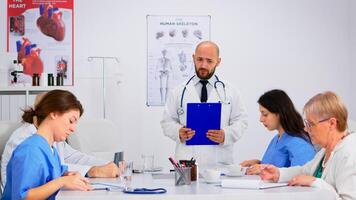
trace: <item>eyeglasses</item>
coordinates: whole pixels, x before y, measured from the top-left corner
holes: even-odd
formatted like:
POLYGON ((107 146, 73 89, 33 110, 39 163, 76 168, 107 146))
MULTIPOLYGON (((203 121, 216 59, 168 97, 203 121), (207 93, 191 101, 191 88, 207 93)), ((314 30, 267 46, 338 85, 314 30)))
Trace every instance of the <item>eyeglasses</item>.
POLYGON ((326 121, 330 119, 331 118, 325 118, 327 119, 320 120, 315 123, 313 122, 307 121, 309 120, 304 119, 304 123, 306 127, 306 128, 310 128, 317 125, 318 124, 326 121))

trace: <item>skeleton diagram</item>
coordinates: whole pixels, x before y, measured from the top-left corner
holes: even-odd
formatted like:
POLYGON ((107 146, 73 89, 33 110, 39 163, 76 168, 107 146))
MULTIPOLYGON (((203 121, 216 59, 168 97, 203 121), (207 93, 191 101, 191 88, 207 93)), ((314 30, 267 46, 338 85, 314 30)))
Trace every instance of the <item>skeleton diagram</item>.
POLYGON ((170 76, 171 73, 173 72, 170 59, 166 57, 167 53, 167 51, 168 50, 164 49, 160 52, 162 53, 162 57, 158 59, 158 61, 156 69, 156 80, 157 78, 157 74, 160 81, 160 89, 161 103, 165 103, 166 101, 168 90, 168 83, 170 76))
POLYGON ((181 50, 181 53, 177 54, 179 59, 179 68, 181 72, 182 70, 182 72, 186 70, 187 69, 186 60, 186 55, 183 50, 182 52, 181 50))

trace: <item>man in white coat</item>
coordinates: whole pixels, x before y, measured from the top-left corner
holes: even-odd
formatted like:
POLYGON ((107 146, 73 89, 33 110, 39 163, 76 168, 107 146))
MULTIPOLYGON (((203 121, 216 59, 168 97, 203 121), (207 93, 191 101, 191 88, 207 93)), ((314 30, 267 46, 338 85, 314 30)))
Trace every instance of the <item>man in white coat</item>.
MULTIPOLYGON (((94 157, 83 153, 79 151, 72 148, 68 143, 64 142, 57 142, 59 143, 54 143, 54 147, 56 147, 62 163, 68 166, 69 171, 76 171, 80 172, 82 176, 93 177, 118 177, 122 170, 122 166, 118 167, 117 165, 112 162, 94 157)), ((34 124, 23 122, 21 126, 14 131, 11 135, 5 146, 4 151, 1 158, 1 176, 2 184, 5 185, 6 183, 6 168, 13 152, 19 144, 29 137, 37 132, 36 124, 36 120, 34 120, 34 124)), ((42 93, 36 96, 35 105, 39 102, 46 93, 42 93)))
POLYGON ((215 69, 219 66, 221 59, 219 56, 219 49, 217 45, 210 41, 204 41, 197 45, 193 58, 195 66, 196 75, 190 78, 187 82, 180 85, 169 94, 161 123, 164 134, 176 142, 175 156, 176 160, 196 158, 200 165, 233 164, 233 144, 240 138, 247 127, 247 116, 245 108, 238 92, 227 83, 221 80, 218 76, 214 75, 215 69), (221 130, 209 130, 205 136, 219 145, 200 145, 198 146, 186 145, 186 141, 188 141, 194 137, 195 131, 186 126, 186 115, 187 103, 198 103, 202 102, 222 102, 221 125, 221 130))

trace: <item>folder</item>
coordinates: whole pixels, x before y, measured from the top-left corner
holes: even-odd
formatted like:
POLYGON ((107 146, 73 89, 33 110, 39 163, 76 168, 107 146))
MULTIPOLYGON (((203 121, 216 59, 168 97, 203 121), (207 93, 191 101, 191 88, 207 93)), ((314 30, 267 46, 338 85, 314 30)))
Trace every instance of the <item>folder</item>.
POLYGON ((206 137, 206 133, 210 130, 221 130, 221 107, 222 109, 221 103, 187 103, 187 122, 186 127, 195 130, 195 134, 190 140, 186 141, 186 145, 218 145, 218 143, 212 141, 206 137))

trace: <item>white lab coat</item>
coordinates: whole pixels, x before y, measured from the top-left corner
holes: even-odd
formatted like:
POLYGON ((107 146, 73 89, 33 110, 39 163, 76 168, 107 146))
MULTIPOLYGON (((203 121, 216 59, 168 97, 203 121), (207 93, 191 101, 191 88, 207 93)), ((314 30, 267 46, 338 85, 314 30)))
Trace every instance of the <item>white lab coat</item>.
POLYGON ((233 164, 233 145, 242 135, 247 126, 247 113, 238 92, 232 88, 229 84, 224 81, 226 96, 226 101, 225 100, 224 88, 221 83, 217 83, 217 89, 214 88, 214 84, 216 80, 214 75, 210 80, 207 86, 208 94, 208 98, 207 102, 217 102, 221 101, 229 102, 229 104, 225 103, 222 104, 221 127, 225 132, 225 140, 223 144, 218 145, 188 146, 184 143, 181 143, 179 137, 179 129, 186 125, 186 115, 187 103, 200 103, 200 98, 201 84, 199 83, 199 79, 196 75, 186 87, 186 89, 183 100, 183 108, 184 112, 182 115, 178 115, 177 110, 179 109, 181 100, 182 92, 186 84, 186 83, 181 84, 170 93, 167 100, 161 124, 164 134, 176 142, 175 157, 177 160, 184 159, 191 159, 191 157, 195 157, 201 166, 203 165, 218 164, 233 164))
MULTIPOLYGON (((110 161, 103 160, 83 153, 70 147, 66 142, 55 142, 53 146, 57 149, 59 156, 61 160, 62 164, 68 165, 68 171, 76 171, 80 172, 84 177, 92 166, 97 166, 104 165, 110 161)), ((11 158, 13 152, 19 144, 29 137, 37 132, 36 128, 33 124, 27 123, 23 123, 20 127, 13 132, 6 144, 1 160, 1 176, 2 182, 5 186, 6 180, 6 168, 11 158)))
MULTIPOLYGON (((328 190, 335 194, 335 199, 352 200, 356 200, 356 153, 355 149, 356 143, 356 134, 350 134, 345 138, 338 144, 335 147, 332 154, 326 164, 321 178, 316 179, 311 186, 328 190)), ((316 155, 314 159, 302 166, 293 167, 287 168, 280 168, 280 175, 279 182, 283 182, 288 181, 297 175, 303 174, 312 176, 314 173, 322 158, 325 154, 325 149, 321 149, 316 155)))

